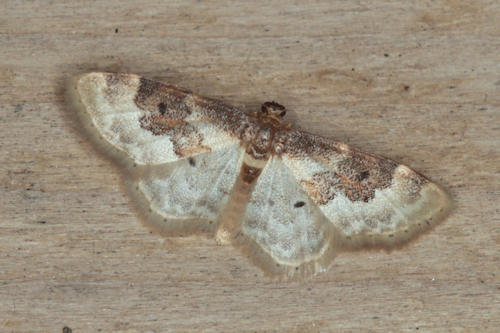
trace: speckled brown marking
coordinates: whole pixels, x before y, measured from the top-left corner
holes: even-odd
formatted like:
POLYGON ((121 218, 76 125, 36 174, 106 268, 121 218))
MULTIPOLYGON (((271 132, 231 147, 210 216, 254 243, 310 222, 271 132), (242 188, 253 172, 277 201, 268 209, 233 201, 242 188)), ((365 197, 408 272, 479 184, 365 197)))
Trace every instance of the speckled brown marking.
POLYGON ((336 194, 341 193, 352 201, 360 201, 367 202, 374 199, 376 189, 384 189, 391 186, 394 171, 398 165, 394 161, 359 151, 344 144, 299 131, 291 131, 277 134, 274 141, 282 145, 281 153, 286 153, 288 157, 300 159, 305 157, 312 158, 332 168, 332 171, 316 173, 310 180, 302 180, 301 184, 318 204, 325 204, 334 199, 336 194))
POLYGON ((418 199, 420 196, 420 192, 422 188, 425 184, 429 183, 429 180, 423 176, 412 170, 410 170, 410 173, 406 176, 404 181, 406 186, 405 185, 405 190, 406 190, 409 197, 412 200, 418 199))
POLYGON ((203 136, 199 133, 193 125, 189 124, 184 124, 179 126, 173 127, 169 132, 169 136, 172 143, 174 147, 174 151, 177 155, 181 157, 189 155, 195 153, 199 153, 205 151, 210 151, 210 148, 202 146, 203 136))
POLYGON ((181 120, 186 118, 191 112, 190 108, 184 103, 184 99, 189 92, 189 91, 180 89, 153 81, 142 78, 141 77, 139 87, 136 94, 135 102, 138 107, 143 110, 150 113, 157 113, 169 119, 176 120, 181 120))
MULTIPOLYGON (((351 201, 370 201, 374 196, 375 190, 390 187, 392 180, 392 175, 397 164, 393 161, 361 152, 331 140, 295 130, 289 130, 288 126, 282 125, 281 120, 286 112, 286 108, 275 102, 262 103, 261 112, 253 116, 247 116, 239 110, 218 100, 201 97, 184 90, 146 79, 141 78, 135 99, 136 105, 147 113, 140 118, 141 126, 156 135, 169 135, 179 156, 199 150, 203 139, 195 128, 185 123, 184 119, 193 111, 186 101, 188 94, 200 113, 215 125, 241 138, 248 154, 257 159, 268 159, 269 155, 286 153, 291 157, 315 156, 328 165, 330 156, 338 154, 346 157, 335 166, 336 172, 328 175, 315 174, 311 181, 302 183, 318 201, 324 203, 334 198, 335 194, 332 190, 345 194, 351 201), (312 190, 315 185, 324 190, 312 190)), ((426 180, 418 175, 411 175, 408 187, 413 196, 417 196, 422 185, 426 180)), ((107 74, 106 79, 110 87, 122 83, 126 83, 129 78, 125 75, 107 74)), ((208 147, 201 148, 204 152, 208 147)))
MULTIPOLYGON (((323 205, 334 199, 336 194, 341 193, 351 200, 367 202, 374 198, 375 190, 387 188, 391 185, 393 172, 397 166, 395 162, 358 151, 340 143, 299 131, 294 131, 282 125, 281 120, 286 111, 283 106, 275 102, 267 102, 262 105, 261 112, 252 117, 243 117, 239 111, 217 100, 206 98, 191 94, 191 101, 199 112, 206 113, 207 119, 240 137, 246 148, 246 153, 257 159, 267 160, 270 155, 286 153, 293 157, 315 156, 328 165, 330 156, 335 155, 345 156, 335 166, 335 170, 316 174, 309 180, 303 180, 301 184, 316 202, 323 205)), ((167 135, 171 138, 176 154, 181 157, 199 151, 203 138, 197 131, 183 120, 192 112, 186 101, 188 91, 182 90, 142 78, 135 100, 138 106, 148 113, 140 119, 141 126, 156 135, 167 135)), ((245 164, 242 168, 244 182, 251 183, 260 175, 260 170, 245 164)), ((421 186, 409 186, 417 195, 421 186)))
POLYGON ((140 126, 149 131, 154 135, 162 135, 169 134, 172 129, 177 126, 182 125, 187 125, 183 120, 175 119, 169 119, 155 113, 149 113, 139 118, 140 126))
POLYGON ((387 188, 391 185, 392 176, 392 172, 397 165, 390 160, 385 167, 379 165, 376 172, 372 170, 371 176, 365 178, 361 181, 359 181, 361 171, 354 168, 350 169, 345 165, 350 164, 355 165, 356 162, 349 159, 343 161, 344 165, 339 168, 339 172, 329 171, 324 171, 313 174, 312 180, 302 180, 301 184, 318 205, 324 205, 335 198, 337 194, 344 194, 350 201, 360 201, 367 202, 375 197, 375 190, 387 188), (389 168, 391 162, 396 165, 389 168), (384 171, 388 172, 386 175, 384 171))
MULTIPOLYGON (((184 119, 193 111, 186 101, 189 96, 193 106, 215 125, 239 137, 246 148, 246 153, 257 159, 266 160, 273 154, 279 155, 287 152, 288 156, 300 158, 306 156, 315 157, 329 166, 331 156, 345 156, 335 166, 333 171, 321 172, 313 175, 312 180, 302 180, 301 183, 316 203, 323 205, 334 199, 336 194, 341 193, 351 200, 367 202, 374 198, 375 190, 389 187, 392 182, 393 173, 398 164, 388 159, 377 157, 351 148, 344 144, 296 130, 290 130, 288 126, 282 125, 282 118, 286 112, 286 108, 275 102, 262 103, 261 112, 251 116, 246 116, 240 111, 217 100, 198 96, 187 91, 153 81, 141 78, 135 101, 139 108, 147 112, 140 120, 141 126, 156 135, 167 135, 171 138, 175 152, 179 157, 201 151, 209 151, 209 147, 202 147, 203 138, 192 125, 185 123, 184 119)), ((426 179, 416 174, 409 177, 407 186, 412 195, 416 197, 426 179)), ((252 183, 260 173, 261 169, 242 165, 242 177, 246 183, 252 183)), ((108 75, 107 79, 110 86, 124 81, 121 76, 108 75)))
POLYGON ((342 174, 335 173, 335 176, 339 178, 343 185, 343 191, 344 195, 352 201, 360 201, 367 202, 372 199, 375 195, 375 189, 364 186, 359 182, 351 179, 346 176, 342 174))
POLYGON ((241 169, 241 175, 242 179, 246 184, 250 184, 254 182, 255 180, 260 174, 262 170, 261 168, 257 168, 248 166, 246 163, 243 163, 241 169))
POLYGON ((130 83, 130 79, 128 75, 119 75, 112 73, 106 73, 105 76, 106 83, 109 88, 113 88, 118 85, 129 85, 130 83))
POLYGON ((283 130, 275 133, 273 144, 282 144, 283 146, 281 153, 285 153, 291 157, 301 158, 308 156, 322 158, 336 154, 342 154, 342 151, 338 147, 339 143, 325 138, 313 135, 309 133, 296 130, 283 130))
POLYGON ((202 114, 205 121, 209 121, 222 130, 244 141, 244 136, 247 132, 249 128, 256 128, 257 126, 247 114, 236 108, 226 104, 218 100, 202 97, 192 93, 190 96, 198 110, 202 114))
POLYGON ((208 152, 212 150, 208 147, 203 145, 203 136, 193 125, 177 119, 168 119, 158 114, 157 113, 143 115, 139 120, 141 127, 149 131, 154 135, 164 135, 168 136, 173 146, 175 154, 182 157, 197 153, 208 152))
POLYGON ((360 152, 356 150, 351 150, 348 157, 337 164, 338 172, 341 176, 345 184, 349 183, 354 188, 358 190, 359 194, 357 195, 365 201, 373 199, 375 189, 383 189, 389 187, 392 182, 393 173, 398 164, 391 160, 383 158, 376 157, 372 155, 360 152), (366 174, 368 170, 368 175, 366 174))
POLYGON ((316 204, 321 205, 325 205, 330 201, 334 199, 337 193, 342 193, 342 185, 340 181, 333 172, 329 171, 320 172, 313 175, 311 180, 301 180, 301 185, 306 191, 316 204))

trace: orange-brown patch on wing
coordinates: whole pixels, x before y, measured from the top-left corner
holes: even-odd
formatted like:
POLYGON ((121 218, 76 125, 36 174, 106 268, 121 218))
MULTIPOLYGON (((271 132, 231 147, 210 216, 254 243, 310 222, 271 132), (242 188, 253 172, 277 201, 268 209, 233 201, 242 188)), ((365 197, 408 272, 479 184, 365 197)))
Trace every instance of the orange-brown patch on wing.
POLYGON ((211 150, 211 148, 207 146, 201 145, 200 146, 190 147, 184 149, 176 150, 176 154, 180 156, 190 156, 199 154, 204 153, 210 152, 211 150))
MULTIPOLYGON (((312 158, 325 167, 326 171, 321 171, 301 181, 302 186, 318 205, 325 205, 337 195, 342 194, 352 201, 368 202, 374 198, 376 189, 383 189, 391 187, 395 171, 399 164, 389 159, 369 154, 351 147, 345 144, 307 133, 298 131, 283 132, 276 133, 276 138, 273 143, 276 150, 292 159, 312 158)), ((422 176, 412 171, 407 174, 409 188, 417 197, 420 188, 428 181, 422 176)))
POLYGON ((341 174, 336 174, 340 179, 343 184, 344 190, 344 194, 352 201, 360 201, 367 202, 374 197, 375 189, 371 188, 367 188, 367 186, 363 186, 360 181, 353 180, 346 176, 341 174))
POLYGON ((384 189, 391 186, 394 172, 398 164, 391 160, 374 156, 354 149, 350 149, 344 153, 345 158, 337 164, 337 171, 334 176, 338 177, 342 184, 342 192, 352 201, 360 201, 367 202, 374 198, 376 189, 384 189))
POLYGON ((183 120, 177 119, 170 119, 156 113, 153 113, 142 116, 139 120, 141 128, 145 129, 149 131, 154 135, 161 135, 165 134, 176 126, 186 124, 183 120))
POLYGON ((212 151, 207 145, 202 145, 204 137, 203 136, 194 125, 187 123, 182 120, 174 119, 168 119, 158 114, 147 114, 139 119, 141 128, 149 131, 156 136, 167 136, 172 143, 175 154, 180 157, 189 156, 195 154, 212 151))
POLYGON ((348 199, 354 202, 359 201, 368 202, 374 198, 376 189, 383 189, 391 186, 393 173, 398 164, 390 160, 374 158, 370 155, 365 156, 357 152, 356 155, 339 162, 337 166, 337 171, 323 171, 313 174, 310 180, 301 180, 301 184, 306 191, 318 205, 324 205, 335 198, 336 195, 341 194, 345 195, 348 199))
POLYGON ((318 172, 313 175, 311 180, 301 180, 301 184, 305 189, 306 191, 316 204, 321 205, 326 205, 329 201, 334 199, 337 193, 341 192, 340 183, 338 179, 334 176, 333 172, 329 171, 325 171, 323 172, 318 172))

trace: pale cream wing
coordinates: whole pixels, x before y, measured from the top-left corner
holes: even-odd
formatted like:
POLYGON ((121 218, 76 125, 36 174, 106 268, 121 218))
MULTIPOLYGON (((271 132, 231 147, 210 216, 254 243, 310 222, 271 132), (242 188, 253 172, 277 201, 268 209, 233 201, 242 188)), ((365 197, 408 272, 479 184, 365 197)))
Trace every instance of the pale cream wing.
POLYGON ((235 134, 242 121, 248 118, 243 112, 214 100, 208 99, 177 88, 129 74, 99 73, 89 73, 77 77, 72 81, 69 91, 72 100, 84 116, 87 126, 97 130, 97 135, 103 138, 119 151, 123 152, 140 165, 152 165, 176 161, 183 158, 224 148, 240 142, 235 134))
POLYGON ((187 234, 200 230, 205 231, 214 231, 215 223, 220 212, 227 203, 241 168, 244 150, 238 145, 233 145, 213 152, 201 154, 171 163, 155 166, 145 166, 137 168, 134 173, 136 179, 132 181, 133 192, 142 209, 148 215, 148 221, 155 222, 154 227, 167 231, 170 236, 178 231, 187 234))
POLYGON ((388 248, 401 244, 444 219, 451 208, 451 203, 447 194, 436 184, 406 166, 398 164, 391 160, 359 151, 344 144, 299 131, 292 131, 280 134, 284 146, 282 156, 283 162, 291 171, 296 181, 318 208, 343 236, 345 244, 355 246, 380 246, 388 248))
POLYGON ((256 255, 260 262, 258 262, 267 272, 291 276, 296 274, 309 275, 327 268, 335 254, 335 245, 332 241, 332 234, 328 223, 321 212, 301 187, 289 169, 279 157, 274 156, 268 161, 257 180, 246 209, 241 231, 246 238, 250 240, 250 245, 256 252, 262 251, 266 254, 256 255))

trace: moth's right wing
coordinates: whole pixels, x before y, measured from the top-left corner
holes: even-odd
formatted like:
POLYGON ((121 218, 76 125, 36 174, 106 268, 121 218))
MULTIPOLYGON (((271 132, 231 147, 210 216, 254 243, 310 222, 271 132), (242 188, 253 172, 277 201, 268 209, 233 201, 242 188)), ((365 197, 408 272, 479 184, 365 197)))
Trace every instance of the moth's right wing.
POLYGON ((300 186, 290 169, 285 165, 280 157, 274 155, 266 164, 257 180, 244 214, 241 230, 242 237, 237 238, 245 250, 251 253, 251 258, 267 273, 278 276, 284 276, 290 278, 296 276, 306 277, 327 269, 336 255, 337 245, 331 225, 314 202, 300 186))
POLYGON ((451 202, 447 193, 436 184, 408 167, 397 163, 389 159, 366 153, 339 142, 300 131, 290 131, 283 134, 283 151, 281 156, 285 165, 289 168, 296 181, 342 237, 344 245, 353 247, 368 246, 390 248, 400 245, 444 219, 451 209, 451 202))
POLYGON ((88 73, 77 77, 72 81, 68 90, 71 100, 83 116, 84 124, 95 131, 98 138, 103 138, 116 149, 124 153, 138 165, 152 165, 172 162, 195 155, 219 150, 240 143, 237 134, 240 127, 247 122, 248 118, 244 112, 215 100, 205 98, 178 88, 130 74, 100 73, 88 73))

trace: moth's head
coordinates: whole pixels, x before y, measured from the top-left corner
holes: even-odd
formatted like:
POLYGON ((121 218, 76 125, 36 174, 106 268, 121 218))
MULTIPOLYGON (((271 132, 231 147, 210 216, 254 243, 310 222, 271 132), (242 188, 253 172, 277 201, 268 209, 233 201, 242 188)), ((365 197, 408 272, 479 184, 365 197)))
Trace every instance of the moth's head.
POLYGON ((262 104, 261 108, 261 112, 258 117, 265 123, 270 124, 274 127, 277 128, 281 127, 282 122, 283 118, 286 114, 286 110, 285 107, 273 101, 271 102, 266 102, 262 104))
POLYGON ((282 119, 286 114, 286 110, 284 106, 273 101, 271 102, 266 102, 262 104, 261 109, 262 114, 268 116, 277 117, 278 119, 282 119))

